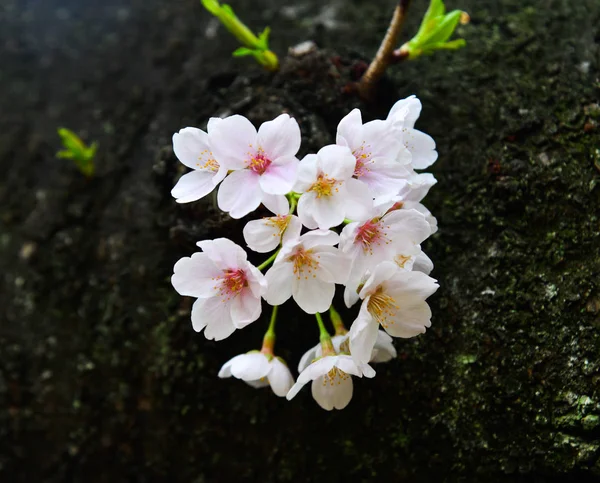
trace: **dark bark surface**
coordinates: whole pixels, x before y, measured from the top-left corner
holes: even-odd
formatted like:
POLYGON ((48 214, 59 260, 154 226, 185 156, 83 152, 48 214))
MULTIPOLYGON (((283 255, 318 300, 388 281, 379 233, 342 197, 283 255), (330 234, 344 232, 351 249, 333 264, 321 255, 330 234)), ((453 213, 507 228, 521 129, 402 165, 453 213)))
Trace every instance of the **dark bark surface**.
MULTIPOLYGON (((189 320, 190 300, 179 297, 168 283, 174 261, 193 252, 196 240, 225 236, 240 240, 242 224, 218 213, 211 200, 178 207, 169 192, 182 170, 171 151, 171 133, 188 125, 204 127, 210 116, 242 113, 258 124, 285 111, 298 118, 303 134, 302 155, 333 141, 337 121, 360 102, 341 91, 376 50, 394 6, 363 2, 232 2, 238 14, 256 30, 271 25, 273 49, 283 55, 289 45, 314 38, 324 50, 303 59, 286 59, 280 74, 264 74, 248 60, 231 59, 236 43, 194 0, 33 1, 5 0, 0 4, 0 318, 0 481, 340 481, 430 481, 434 480, 491 481, 594 481, 600 477, 600 89, 599 79, 600 5, 596 0, 568 1, 468 0, 448 4, 469 11, 473 23, 460 29, 468 48, 393 67, 375 104, 363 107, 367 119, 384 115, 395 99, 417 93, 425 108, 417 126, 435 137, 441 157, 432 170, 439 181, 424 203, 437 215, 441 230, 425 245, 441 287, 432 299, 433 327, 415 340, 396 340, 399 359, 377 367, 376 379, 356 381, 354 398, 346 411, 322 412, 305 389, 292 403, 216 375, 221 365, 235 354, 259 347, 267 316, 220 344, 193 332, 189 320), (96 177, 88 181, 65 161, 55 159, 60 125, 100 143, 96 177)), ((278 330, 278 352, 293 366, 318 335, 313 319, 285 304, 278 330)), ((414 1, 405 32, 414 32, 426 3, 414 1)))

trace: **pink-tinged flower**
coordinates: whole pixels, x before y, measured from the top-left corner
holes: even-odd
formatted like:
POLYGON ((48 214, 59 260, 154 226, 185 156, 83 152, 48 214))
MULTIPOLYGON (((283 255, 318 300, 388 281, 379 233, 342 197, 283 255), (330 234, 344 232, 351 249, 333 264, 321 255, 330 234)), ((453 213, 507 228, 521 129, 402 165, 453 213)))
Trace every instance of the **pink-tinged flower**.
POLYGON ((328 355, 313 362, 301 372, 296 382, 286 396, 288 400, 293 399, 305 384, 312 380, 311 390, 313 398, 324 410, 343 409, 349 404, 353 394, 353 385, 351 376, 373 378, 376 372, 367 364, 356 362, 351 356, 343 354, 328 355))
POLYGON ((397 193, 399 180, 407 178, 410 174, 410 170, 404 165, 409 165, 411 161, 411 155, 401 142, 391 121, 376 120, 363 124, 360 109, 354 109, 340 121, 337 129, 336 144, 350 148, 355 159, 354 177, 369 186, 374 198, 393 196, 397 193))
POLYGON ((244 240, 250 249, 256 252, 265 253, 272 251, 280 244, 284 244, 299 237, 302 229, 302 225, 299 219, 294 215, 287 214, 273 217, 268 217, 248 222, 243 229, 244 240))
MULTIPOLYGON (((394 210, 382 216, 375 216, 366 220, 353 222, 345 226, 340 235, 340 250, 352 260, 352 267, 346 289, 345 300, 349 307, 358 300, 356 289, 367 271, 382 262, 388 260, 394 260, 396 256, 404 257, 405 264, 417 256, 420 251, 419 245, 431 234, 430 226, 423 215, 415 210, 394 210)), ((376 213, 378 209, 373 209, 371 216, 376 213)))
POLYGON ((262 388, 270 385, 274 393, 280 397, 284 397, 288 392, 294 383, 293 377, 285 362, 279 357, 268 355, 258 351, 253 351, 248 353, 236 356, 223 365, 218 374, 219 378, 227 378, 232 376, 245 382, 255 388, 262 388))
POLYGON ((274 213, 281 214, 287 203, 284 195, 291 191, 295 180, 298 162, 296 155, 299 149, 301 140, 300 130, 297 122, 286 114, 282 114, 275 119, 262 124, 257 132, 248 119, 239 115, 233 115, 211 125, 208 136, 212 150, 216 157, 227 169, 233 171, 222 183, 218 193, 218 204, 220 209, 227 212, 234 218, 240 218, 253 211, 262 203, 274 213))
POLYGON ((193 170, 181 177, 171 192, 178 203, 185 203, 198 200, 210 193, 226 176, 227 170, 217 162, 209 144, 207 133, 197 128, 188 127, 181 130, 173 135, 173 150, 180 162, 193 170))
POLYGON ((318 228, 327 229, 341 224, 346 216, 359 217, 368 212, 373 205, 373 197, 367 185, 353 178, 356 162, 355 158, 348 147, 333 145, 322 147, 317 154, 309 154, 300 162, 294 191, 303 193, 298 202, 298 215, 303 225, 311 229, 318 228))
POLYGON ((342 284, 346 282, 350 267, 349 260, 332 246, 338 243, 339 236, 332 231, 314 230, 284 244, 267 274, 268 289, 264 297, 267 302, 272 305, 280 305, 292 297, 302 310, 311 314, 327 311, 331 304, 335 291, 335 283, 342 284))
POLYGON ((198 332, 204 329, 204 334, 207 339, 221 340, 232 334, 235 329, 240 329, 258 319, 261 313, 261 297, 266 291, 266 280, 259 270, 248 262, 246 252, 240 247, 228 239, 221 238, 210 241, 203 241, 196 243, 203 251, 181 259, 174 265, 174 273, 171 279, 172 285, 179 294, 198 298, 192 308, 191 318, 194 330, 198 332))
MULTIPOLYGON (((393 339, 385 332, 379 329, 376 341, 372 352, 370 362, 375 363, 387 362, 397 356, 397 352, 393 344, 393 339)), ((314 360, 319 359, 323 356, 323 352, 321 344, 317 344, 306 352, 302 357, 297 368, 299 373, 303 372, 314 360)), ((344 352, 349 354, 349 334, 332 336, 331 341, 336 353, 344 352)))
POLYGON ((437 160, 438 154, 435 148, 435 141, 428 135, 418 130, 414 129, 414 125, 420 114, 422 106, 420 101, 413 95, 407 98, 397 101, 389 112, 387 119, 392 122, 402 143, 411 154, 412 158, 412 167, 416 169, 424 169, 428 167, 437 160))
POLYGON ((370 360, 380 326, 392 337, 410 338, 425 332, 427 327, 431 326, 431 311, 425 300, 437 290, 438 286, 436 281, 423 273, 403 271, 393 262, 383 262, 377 266, 362 288, 359 295, 363 301, 359 313, 350 330, 350 352, 353 358, 359 362, 366 362, 370 360))

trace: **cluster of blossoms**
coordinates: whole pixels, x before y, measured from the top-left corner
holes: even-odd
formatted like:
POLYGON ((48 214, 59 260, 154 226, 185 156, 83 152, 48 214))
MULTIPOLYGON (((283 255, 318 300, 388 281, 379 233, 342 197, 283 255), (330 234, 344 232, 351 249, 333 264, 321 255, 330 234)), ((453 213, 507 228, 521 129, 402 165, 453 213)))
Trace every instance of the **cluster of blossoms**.
POLYGON ((434 266, 419 245, 438 229, 436 220, 421 202, 436 180, 430 173, 416 173, 430 166, 438 158, 433 138, 413 128, 422 108, 419 100, 413 96, 396 102, 386 119, 363 123, 359 109, 352 110, 338 125, 336 143, 298 160, 301 136, 297 122, 285 113, 257 129, 245 118, 237 114, 223 119, 211 118, 206 131, 189 127, 173 135, 173 148, 178 159, 193 171, 181 177, 171 194, 181 203, 196 201, 218 188, 218 207, 234 218, 243 218, 262 205, 274 215, 246 222, 242 235, 249 250, 271 254, 259 267, 250 264, 245 249, 225 238, 197 242, 201 250, 176 262, 171 282, 179 294, 196 298, 191 314, 193 328, 208 339, 221 340, 260 318, 263 299, 273 307, 270 324, 260 349, 236 356, 223 366, 218 377, 236 377, 255 387, 270 386, 276 395, 292 399, 307 382, 312 381, 312 396, 323 409, 343 409, 349 402, 353 393, 352 376, 372 378, 376 373, 369 364, 385 362, 397 356, 391 337, 410 338, 425 332, 432 314, 426 300, 439 286, 429 274, 434 266), (320 343, 305 353, 299 364, 296 383, 286 363, 274 353, 277 307, 291 298, 306 313, 315 315, 320 332, 320 343), (332 303, 337 285, 344 286, 344 301, 348 308, 360 302, 360 309, 348 332, 332 303), (320 315, 328 311, 336 334, 331 338, 320 315))

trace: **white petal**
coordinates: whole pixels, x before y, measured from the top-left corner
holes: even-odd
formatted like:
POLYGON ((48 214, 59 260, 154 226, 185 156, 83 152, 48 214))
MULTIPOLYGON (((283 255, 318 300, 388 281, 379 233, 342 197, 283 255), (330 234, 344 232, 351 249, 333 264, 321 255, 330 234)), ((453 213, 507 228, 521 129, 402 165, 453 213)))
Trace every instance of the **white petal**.
POLYGON ((231 359, 224 364, 220 370, 218 374, 219 379, 220 378, 227 378, 232 376, 231 371, 231 367, 234 362, 240 358, 244 358, 245 354, 240 354, 231 359))
POLYGON ((280 397, 284 397, 290 390, 294 383, 293 377, 287 365, 286 365, 276 357, 271 360, 271 369, 268 375, 268 380, 274 393, 280 397))
POLYGON ((302 224, 297 216, 293 215, 289 215, 290 217, 287 227, 282 237, 281 243, 285 244, 299 239, 301 232, 302 228, 302 224))
POLYGON ((314 193, 306 193, 300 199, 298 205, 298 213, 302 220, 302 215, 306 213, 314 219, 320 229, 326 230, 339 225, 344 221, 345 213, 345 199, 344 197, 345 189, 344 185, 339 187, 340 192, 327 197, 322 197, 310 196, 314 193))
POLYGON ((198 200, 210 193, 215 188, 215 184, 213 183, 214 173, 210 171, 192 171, 182 176, 172 190, 171 195, 175 198, 178 203, 185 203, 198 200))
POLYGON ((430 274, 434 267, 432 260, 423 252, 421 251, 416 258, 413 265, 413 271, 419 271, 427 275, 430 274))
POLYGON ((261 311, 261 301, 260 297, 255 297, 251 292, 251 290, 244 290, 232 299, 230 304, 231 318, 235 327, 239 329, 242 328, 255 321, 260 317, 261 311))
POLYGON ((379 325, 367 311, 367 303, 363 302, 359 315, 352 325, 349 333, 350 343, 350 351, 353 359, 361 363, 367 363, 370 361, 372 352, 376 342, 379 325))
POLYGON ((246 354, 242 357, 234 361, 231 367, 231 374, 236 378, 248 381, 255 381, 267 376, 271 368, 269 361, 265 355, 259 352, 252 352, 246 354))
POLYGON ((386 261, 377 265, 369 277, 364 284, 359 294, 361 298, 365 299, 369 295, 373 293, 381 284, 395 276, 399 269, 395 262, 386 261))
POLYGON ((217 197, 219 209, 228 212, 232 218, 239 219, 257 209, 262 201, 263 194, 259 182, 259 175, 249 170, 242 170, 231 173, 221 184, 217 197))
POLYGON ((310 278, 307 274, 305 278, 293 276, 292 281, 292 292, 294 300, 302 310, 310 314, 314 314, 318 312, 326 312, 331 305, 335 291, 335 284, 325 282, 317 278, 310 278))
POLYGON ((203 328, 205 337, 210 340, 221 340, 229 336, 235 331, 235 327, 232 322, 229 313, 229 308, 228 304, 222 302, 220 298, 216 297, 206 299, 199 299, 193 304, 191 317, 194 330, 199 333, 203 328))
POLYGON ((369 378, 373 378, 376 374, 375 370, 368 364, 360 364, 360 369, 364 377, 369 378))
POLYGON ((353 150, 359 147, 363 140, 362 127, 362 119, 360 109, 354 109, 338 123, 336 138, 336 144, 343 146, 346 146, 353 150))
POLYGON ((389 225, 394 238, 403 238, 415 244, 420 244, 431 235, 431 228, 424 215, 416 210, 412 209, 395 210, 384 216, 383 220, 387 226, 389 225))
POLYGON ((421 272, 416 271, 410 272, 397 271, 386 283, 386 290, 390 292, 391 296, 395 298, 404 297, 408 297, 417 300, 424 300, 433 294, 439 287, 436 280, 421 272))
POLYGON ((258 143, 271 160, 284 156, 293 156, 298 152, 301 142, 301 136, 300 129, 296 120, 287 114, 282 114, 273 120, 264 123, 259 127, 258 134, 258 143))
POLYGON ((386 362, 396 357, 397 353, 392 341, 392 339, 385 331, 379 330, 377 335, 377 339, 372 353, 370 362, 379 363, 386 362))
POLYGON ((431 311, 427 303, 423 301, 415 301, 408 297, 396 299, 396 301, 401 308, 396 313, 393 321, 388 318, 388 323, 385 329, 392 337, 410 338, 426 332, 426 328, 431 326, 431 311), (407 305, 411 303, 414 305, 407 305))
POLYGON ((181 163, 192 169, 197 169, 205 164, 209 160, 211 149, 209 145, 208 136, 204 131, 193 127, 188 127, 181 130, 173 135, 173 149, 176 156, 181 163))
POLYGON ((340 181, 344 181, 350 179, 353 175, 356 164, 356 160, 350 149, 347 147, 336 145, 329 145, 320 149, 317 154, 318 158, 318 164, 320 172, 326 177, 340 181))
POLYGON ((294 186, 294 191, 301 193, 307 192, 317 179, 318 174, 318 156, 314 154, 308 154, 299 163, 296 175, 296 182, 294 186))
POLYGON ((368 186, 357 179, 350 179, 344 184, 347 190, 347 194, 344 200, 345 213, 345 217, 354 220, 364 219, 372 213, 373 207, 373 196, 368 186))
POLYGON ((264 193, 262 197, 262 202, 265 207, 274 214, 281 215, 289 213, 289 203, 286 197, 282 195, 275 195, 264 193))
POLYGON ((197 242, 197 244, 216 266, 221 269, 235 269, 244 268, 241 266, 246 264, 247 256, 245 251, 238 245, 226 238, 219 238, 212 240, 205 240, 197 242))
POLYGON ((430 166, 437 160, 438 154, 435 150, 435 141, 428 135, 420 131, 413 129, 406 131, 404 138, 404 143, 407 149, 411 152, 412 158, 412 164, 415 169, 424 169, 430 166))
POLYGON ((214 279, 222 275, 222 271, 213 263, 208 254, 202 253, 195 253, 190 257, 184 257, 177 262, 174 267, 174 273, 171 279, 172 284, 175 289, 180 295, 205 298, 215 294, 217 284, 214 279))
POLYGON ((306 227, 310 229, 314 229, 318 227, 318 224, 315 219, 313 215, 316 208, 315 202, 316 198, 316 192, 309 192, 302 194, 298 201, 297 210, 298 216, 302 224, 306 227))
POLYGON ((248 380, 243 382, 245 382, 250 386, 257 389, 263 388, 269 386, 269 382, 267 378, 261 378, 263 379, 253 380, 248 380))
POLYGON ((307 382, 314 380, 328 373, 329 370, 334 366, 337 361, 337 356, 327 356, 329 357, 324 357, 312 363, 303 371, 299 375, 295 383, 286 396, 289 401, 298 393, 307 382))
POLYGON ((290 192, 294 186, 299 162, 294 156, 288 156, 290 157, 279 158, 280 164, 272 164, 267 169, 259 178, 261 188, 265 193, 277 195, 284 195, 290 192))
POLYGON ((375 120, 367 123, 363 126, 363 133, 364 139, 368 145, 368 149, 372 158, 385 157, 395 161, 402 147, 402 145, 395 132, 390 121, 375 120))
POLYGON ((419 202, 426 196, 432 186, 436 184, 437 182, 436 178, 430 173, 416 173, 407 180, 407 189, 403 196, 404 201, 412 201, 419 202))
POLYGON ((388 115, 388 119, 399 122, 408 127, 413 127, 421 112, 422 106, 420 100, 413 95, 407 98, 397 101, 391 109, 388 115))
POLYGON ((298 365, 298 373, 302 373, 312 362, 317 356, 317 351, 320 347, 320 343, 316 345, 303 354, 298 365))
POLYGON ((211 124, 208 135, 209 142, 216 159, 229 170, 235 170, 242 169, 246 166, 250 156, 256 152, 258 148, 257 141, 257 134, 256 130, 250 121, 244 117, 239 115, 234 115, 223 119, 219 122, 211 124))
POLYGON ((274 250, 280 244, 280 239, 279 228, 272 222, 277 218, 261 218, 263 219, 250 221, 244 226, 243 233, 244 239, 249 248, 258 253, 266 253, 274 250))
POLYGON ((346 283, 350 272, 351 264, 351 260, 336 249, 332 247, 321 247, 315 250, 315 254, 318 258, 319 267, 317 271, 317 276, 328 282, 342 284, 346 283), (320 271, 324 269, 327 275, 323 276, 320 271))
POLYGON ((340 410, 345 408, 349 403, 353 394, 353 384, 351 376, 341 380, 340 378, 340 383, 332 386, 329 382, 325 382, 321 379, 314 380, 311 387, 313 397, 318 404, 324 409, 329 410, 336 409, 340 410))
POLYGON ((276 262, 265 275, 267 282, 267 290, 264 296, 265 300, 271 305, 281 305, 292 296, 292 284, 295 277, 293 270, 293 266, 291 263, 283 262, 280 263, 276 262))

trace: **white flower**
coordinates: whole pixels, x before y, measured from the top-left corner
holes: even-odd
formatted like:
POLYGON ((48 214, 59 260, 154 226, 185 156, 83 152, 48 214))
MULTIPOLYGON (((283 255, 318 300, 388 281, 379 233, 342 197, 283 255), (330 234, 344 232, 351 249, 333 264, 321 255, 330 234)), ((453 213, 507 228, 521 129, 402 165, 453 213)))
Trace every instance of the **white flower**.
POLYGON ((437 232, 438 227, 436 218, 432 214, 420 201, 425 197, 429 190, 438 181, 429 173, 414 173, 410 178, 401 181, 399 190, 397 195, 388 200, 384 200, 379 204, 380 208, 392 210, 399 209, 413 209, 418 211, 423 214, 430 225, 432 234, 437 232))
MULTIPOLYGON (((431 228, 424 215, 415 210, 394 210, 380 217, 375 216, 366 220, 353 222, 344 227, 340 236, 340 250, 352 259, 352 267, 346 290, 355 293, 346 297, 346 302, 349 307, 357 300, 355 292, 366 271, 384 261, 389 260, 394 260, 396 256, 403 257, 405 263, 417 256, 420 251, 419 245, 431 234, 431 228)), ((372 216, 377 212, 376 208, 371 212, 372 216)))
POLYGON ((253 387, 258 388, 265 387, 269 385, 275 394, 280 397, 284 397, 288 392, 294 383, 293 376, 284 361, 278 357, 270 356, 257 351, 247 353, 236 356, 223 365, 218 374, 219 378, 227 378, 232 376, 236 378, 244 381, 253 387))
POLYGON ((257 132, 248 119, 239 115, 233 115, 212 124, 208 134, 211 147, 217 159, 229 170, 234 170, 222 183, 218 193, 218 204, 220 209, 227 212, 234 218, 240 218, 253 211, 262 203, 274 213, 281 214, 283 205, 288 206, 284 195, 291 191, 295 179, 298 162, 296 155, 300 147, 301 137, 297 122, 284 113, 273 120, 262 124, 257 132))
POLYGON ((360 110, 354 109, 340 121, 337 129, 336 144, 349 147, 355 159, 355 164, 353 176, 357 179, 368 185, 374 198, 386 197, 395 195, 398 190, 398 181, 407 178, 411 173, 404 165, 408 165, 411 161, 411 155, 401 142, 392 126, 392 121, 374 120, 363 125, 360 110))
POLYGON ((294 215, 287 214, 264 218, 248 222, 243 229, 243 236, 249 248, 256 252, 265 253, 272 251, 280 244, 284 244, 299 237, 302 229, 302 225, 299 219, 294 215))
MULTIPOLYGON (((396 357, 397 353, 392 341, 394 340, 385 332, 379 329, 375 344, 369 362, 377 363, 386 362, 396 357)), ((298 372, 300 373, 310 365, 314 360, 322 357, 322 347, 320 343, 305 352, 298 365, 298 372)), ((349 334, 332 336, 331 340, 336 353, 343 352, 349 352, 349 334)))
POLYGON ((173 150, 180 162, 194 171, 183 175, 171 192, 172 196, 180 203, 185 203, 195 201, 209 194, 226 176, 227 170, 217 162, 210 147, 207 133, 197 128, 188 127, 181 130, 173 135, 173 150))
POLYGON ((313 381, 311 387, 313 398, 322 408, 328 410, 345 408, 352 398, 353 390, 352 376, 372 378, 376 372, 367 364, 356 363, 350 355, 328 355, 312 363, 302 371, 293 387, 289 391, 286 397, 290 401, 309 381, 313 381))
POLYGON ((193 305, 191 317, 194 330, 199 333, 203 328, 206 339, 222 340, 232 334, 235 329, 240 329, 258 319, 261 313, 261 297, 266 291, 266 280, 259 270, 248 262, 246 253, 243 249, 228 239, 221 238, 210 241, 203 241, 196 243, 203 251, 181 259, 174 265, 174 273, 171 280, 173 286, 181 295, 199 298, 193 305))
POLYGON ((425 300, 437 290, 438 286, 435 280, 420 272, 409 272, 400 270, 394 262, 383 262, 374 269, 373 273, 365 283, 359 294, 363 301, 359 313, 350 330, 350 351, 353 358, 360 362, 366 362, 370 359, 380 325, 392 337, 410 338, 425 332, 426 328, 430 326, 431 311, 425 300))
POLYGON ((348 147, 333 145, 322 147, 317 154, 309 154, 300 162, 297 179, 294 190, 303 194, 300 198, 298 204, 298 215, 304 226, 311 229, 315 228, 328 229, 342 223, 345 217, 351 214, 353 218, 363 216, 371 207, 373 203, 373 198, 367 185, 353 178, 356 162, 355 158, 348 147))
POLYGON ((336 283, 341 284, 346 282, 350 267, 349 260, 332 246, 338 243, 340 237, 332 231, 316 230, 305 234, 294 240, 288 241, 282 248, 266 276, 268 288, 264 298, 270 305, 280 305, 292 296, 301 309, 310 314, 327 311, 331 304, 334 295, 336 283))
POLYGON ((412 166, 416 169, 424 169, 428 167, 437 160, 438 155, 436 149, 435 141, 428 135, 418 130, 414 129, 414 125, 420 114, 422 106, 420 101, 414 96, 397 101, 389 112, 387 119, 391 121, 396 129, 403 144, 411 154, 412 158, 412 166))

